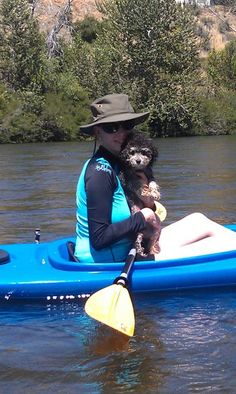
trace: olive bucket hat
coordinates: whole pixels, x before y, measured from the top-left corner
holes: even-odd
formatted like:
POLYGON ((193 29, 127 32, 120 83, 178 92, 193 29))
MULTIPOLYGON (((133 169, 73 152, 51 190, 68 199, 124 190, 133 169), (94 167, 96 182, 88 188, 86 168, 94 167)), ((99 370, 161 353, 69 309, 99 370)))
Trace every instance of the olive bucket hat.
POLYGON ((128 121, 133 121, 135 126, 145 121, 149 117, 149 112, 139 113, 135 113, 129 101, 129 97, 125 94, 110 94, 96 100, 91 104, 91 110, 93 117, 93 122, 87 125, 80 126, 80 132, 91 135, 93 134, 93 126, 109 123, 128 121))

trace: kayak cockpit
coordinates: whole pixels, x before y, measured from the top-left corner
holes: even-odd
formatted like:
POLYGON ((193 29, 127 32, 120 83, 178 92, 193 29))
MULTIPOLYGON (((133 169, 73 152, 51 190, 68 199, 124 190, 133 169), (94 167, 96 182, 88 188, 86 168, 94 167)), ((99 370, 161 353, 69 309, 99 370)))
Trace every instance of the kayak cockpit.
MULTIPOLYGON (((82 263, 78 261, 73 261, 73 246, 75 241, 74 238, 65 238, 48 243, 48 260, 53 267, 60 270, 69 271, 114 271, 122 269, 124 262, 114 263, 115 262, 107 263, 82 263)), ((232 250, 224 252, 197 256, 156 261, 153 260, 149 261, 139 261, 135 262, 135 269, 145 269, 176 267, 186 265, 190 266, 197 264, 218 262, 222 260, 236 258, 236 250, 232 250)))
POLYGON ((53 241, 48 244, 48 260, 51 265, 55 268, 66 271, 104 271, 104 269, 110 271, 115 271, 123 266, 124 262, 114 263, 113 262, 109 263, 83 263, 74 260, 72 255, 73 253, 73 244, 75 243, 75 239, 72 237, 66 238, 53 241))

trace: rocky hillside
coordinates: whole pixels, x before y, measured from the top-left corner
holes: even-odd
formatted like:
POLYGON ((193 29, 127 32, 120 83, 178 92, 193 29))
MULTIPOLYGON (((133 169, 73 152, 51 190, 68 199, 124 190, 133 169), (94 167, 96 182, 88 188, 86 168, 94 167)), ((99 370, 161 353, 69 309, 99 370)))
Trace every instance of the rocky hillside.
MULTIPOLYGON (((206 8, 200 8, 197 16, 199 24, 199 29, 198 34, 205 38, 205 50, 201 55, 206 56, 210 49, 214 48, 217 49, 222 49, 229 40, 236 39, 236 15, 229 12, 230 11, 221 6, 212 7, 206 8)), ((40 22, 41 27, 44 31, 48 32, 55 23, 59 15, 60 11, 64 7, 70 2, 72 7, 73 20, 83 19, 86 15, 92 15, 98 18, 100 16, 96 6, 96 0, 34 0, 35 6, 35 15, 40 22)))
POLYGON ((214 48, 217 50, 223 49, 226 44, 230 41, 236 38, 236 14, 230 13, 228 10, 221 6, 216 6, 214 7, 202 8, 197 16, 200 30, 199 33, 207 37, 206 42, 206 49, 203 53, 203 55, 207 55, 208 51, 214 48))
POLYGON ((92 15, 99 18, 99 13, 96 6, 96 0, 39 0, 35 0, 35 15, 40 22, 41 28, 45 31, 49 31, 51 27, 55 22, 61 10, 69 3, 71 3, 72 13, 74 21, 81 19, 88 15, 92 15))

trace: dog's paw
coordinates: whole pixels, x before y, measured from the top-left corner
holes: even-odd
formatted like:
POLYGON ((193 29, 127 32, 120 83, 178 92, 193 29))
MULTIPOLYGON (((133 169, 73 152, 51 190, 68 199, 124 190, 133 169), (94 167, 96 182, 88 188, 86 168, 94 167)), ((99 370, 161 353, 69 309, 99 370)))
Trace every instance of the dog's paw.
POLYGON ((159 200, 160 198, 160 190, 158 185, 155 181, 151 181, 149 184, 149 188, 150 196, 152 196, 154 200, 159 200))

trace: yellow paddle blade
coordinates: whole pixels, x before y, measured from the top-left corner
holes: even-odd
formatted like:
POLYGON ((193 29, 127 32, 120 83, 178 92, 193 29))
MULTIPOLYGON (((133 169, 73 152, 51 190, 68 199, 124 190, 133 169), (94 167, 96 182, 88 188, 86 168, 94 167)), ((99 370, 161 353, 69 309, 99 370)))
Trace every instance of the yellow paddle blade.
POLYGON ((157 216, 159 216, 161 222, 164 221, 167 215, 167 211, 165 207, 160 203, 156 201, 154 202, 156 207, 156 208, 155 212, 157 216))
POLYGON ((114 329, 119 331, 128 336, 133 336, 134 332, 135 322, 133 306, 130 297, 128 290, 120 284, 113 284, 94 293, 87 301, 85 305, 85 310, 88 315, 97 320, 105 324, 114 329))

